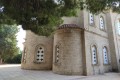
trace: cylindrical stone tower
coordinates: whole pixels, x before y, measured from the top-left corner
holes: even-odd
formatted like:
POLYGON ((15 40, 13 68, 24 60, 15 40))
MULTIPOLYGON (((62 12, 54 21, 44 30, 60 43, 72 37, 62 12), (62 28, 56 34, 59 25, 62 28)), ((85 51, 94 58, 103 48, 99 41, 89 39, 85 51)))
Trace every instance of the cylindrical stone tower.
POLYGON ((39 36, 30 31, 27 31, 26 34, 26 40, 24 44, 24 49, 22 57, 21 68, 24 69, 28 69, 43 70, 50 70, 52 69, 53 53, 53 38, 51 37, 39 36))
POLYGON ((60 26, 56 32, 55 31, 54 40, 54 45, 53 50, 54 48, 53 55, 53 72, 56 73, 60 74, 73 75, 82 75, 83 73, 82 52, 82 29, 78 26, 74 24, 65 24, 61 26, 60 26))

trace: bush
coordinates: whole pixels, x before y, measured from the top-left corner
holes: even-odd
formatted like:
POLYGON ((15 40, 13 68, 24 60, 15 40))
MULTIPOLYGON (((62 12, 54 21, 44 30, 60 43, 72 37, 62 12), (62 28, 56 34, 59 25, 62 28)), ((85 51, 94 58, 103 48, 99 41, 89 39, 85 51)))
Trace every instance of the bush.
POLYGON ((21 60, 22 54, 18 54, 16 55, 12 58, 7 59, 5 62, 5 63, 14 64, 20 64, 21 62, 21 60))

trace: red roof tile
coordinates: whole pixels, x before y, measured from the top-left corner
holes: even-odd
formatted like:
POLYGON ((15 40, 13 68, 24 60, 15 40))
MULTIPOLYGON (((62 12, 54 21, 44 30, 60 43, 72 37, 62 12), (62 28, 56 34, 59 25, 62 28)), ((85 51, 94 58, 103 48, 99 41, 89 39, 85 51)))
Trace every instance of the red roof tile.
POLYGON ((64 24, 60 26, 59 25, 58 29, 71 28, 75 28, 80 29, 82 28, 75 24, 64 24))

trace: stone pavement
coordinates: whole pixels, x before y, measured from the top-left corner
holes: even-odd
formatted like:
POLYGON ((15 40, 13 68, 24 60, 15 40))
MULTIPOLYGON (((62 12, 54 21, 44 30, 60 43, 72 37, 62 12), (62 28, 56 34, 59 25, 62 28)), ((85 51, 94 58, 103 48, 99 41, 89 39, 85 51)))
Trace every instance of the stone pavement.
POLYGON ((24 70, 20 69, 20 65, 16 64, 18 65, 10 64, 12 65, 0 65, 0 80, 120 80, 120 73, 107 73, 103 75, 86 76, 74 76, 60 75, 52 73, 52 71, 38 71, 28 70, 24 70))

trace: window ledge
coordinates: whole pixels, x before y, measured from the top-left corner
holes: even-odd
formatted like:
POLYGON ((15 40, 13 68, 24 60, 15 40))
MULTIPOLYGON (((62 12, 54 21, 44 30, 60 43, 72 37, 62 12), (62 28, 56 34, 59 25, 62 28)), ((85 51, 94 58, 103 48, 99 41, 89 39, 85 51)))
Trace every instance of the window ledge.
POLYGON ((102 29, 100 28, 101 31, 106 32, 107 32, 106 29, 102 29))
POLYGON ((33 63, 38 64, 44 64, 45 62, 46 61, 42 62, 39 62, 33 61, 33 63))
POLYGON ((99 66, 99 64, 92 64, 92 66, 99 66))
POLYGON ((104 66, 106 66, 110 65, 110 63, 106 64, 103 63, 104 66))
POLYGON ((95 27, 96 27, 95 23, 89 23, 90 26, 95 27))

